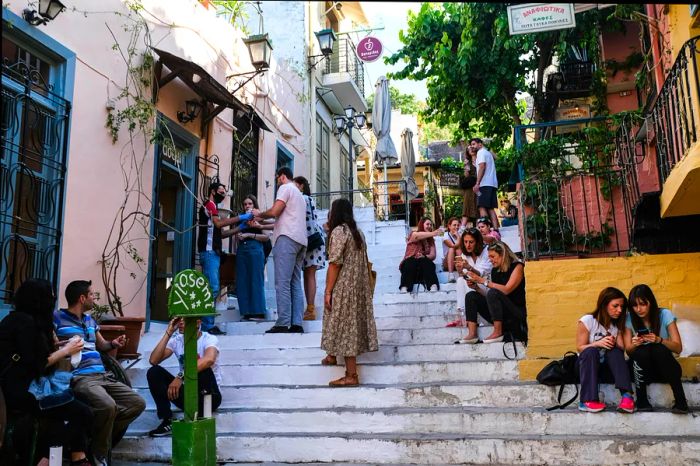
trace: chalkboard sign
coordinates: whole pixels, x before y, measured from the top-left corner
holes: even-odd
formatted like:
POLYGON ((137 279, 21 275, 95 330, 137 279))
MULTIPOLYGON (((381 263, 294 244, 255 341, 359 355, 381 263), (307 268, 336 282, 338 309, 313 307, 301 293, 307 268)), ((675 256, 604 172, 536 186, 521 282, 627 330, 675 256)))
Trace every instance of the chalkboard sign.
POLYGON ((456 173, 442 171, 439 178, 441 186, 458 187, 460 186, 460 175, 456 173))
POLYGON ((174 277, 173 282, 168 299, 168 309, 169 317, 190 317, 209 316, 216 315, 213 298, 208 281, 203 274, 194 270, 188 269, 180 272, 174 277))

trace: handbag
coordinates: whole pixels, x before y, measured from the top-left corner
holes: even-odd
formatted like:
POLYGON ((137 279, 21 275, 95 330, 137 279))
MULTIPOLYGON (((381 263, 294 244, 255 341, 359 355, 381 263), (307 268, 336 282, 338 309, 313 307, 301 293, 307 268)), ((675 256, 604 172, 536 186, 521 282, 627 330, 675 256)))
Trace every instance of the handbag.
POLYGON ((74 395, 70 385, 71 380, 73 376, 71 372, 60 370, 56 370, 52 374, 34 379, 27 390, 37 399, 40 409, 45 410, 64 405, 74 400, 74 395))
POLYGON ((579 394, 578 386, 579 380, 579 374, 576 369, 576 365, 578 357, 576 353, 570 351, 564 354, 563 359, 550 362, 538 373, 536 378, 539 383, 549 386, 560 386, 557 399, 559 404, 546 409, 548 411, 565 408, 575 401, 579 394), (574 384, 576 392, 574 396, 563 404, 561 400, 564 388, 568 384, 574 384))
POLYGON ((476 177, 474 176, 466 176, 462 175, 461 177, 460 175, 460 188, 463 189, 469 189, 473 188, 476 183, 476 177))
POLYGON ((370 287, 372 296, 374 296, 374 293, 376 284, 377 272, 373 270, 372 266, 372 262, 370 262, 367 254, 367 250, 365 248, 365 253, 367 264, 370 287))
POLYGON ((325 244, 323 237, 318 231, 308 236, 307 241, 307 251, 311 251, 321 247, 325 244))

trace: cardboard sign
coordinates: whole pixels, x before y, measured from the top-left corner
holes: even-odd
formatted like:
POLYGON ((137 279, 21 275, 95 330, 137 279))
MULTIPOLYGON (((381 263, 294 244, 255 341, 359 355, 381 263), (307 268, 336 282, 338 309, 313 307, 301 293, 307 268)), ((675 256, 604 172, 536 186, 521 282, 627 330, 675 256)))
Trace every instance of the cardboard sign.
POLYGON ((168 312, 170 318, 177 317, 195 317, 216 315, 213 298, 208 281, 203 274, 194 270, 188 269, 180 272, 174 277, 173 282, 168 299, 168 312))

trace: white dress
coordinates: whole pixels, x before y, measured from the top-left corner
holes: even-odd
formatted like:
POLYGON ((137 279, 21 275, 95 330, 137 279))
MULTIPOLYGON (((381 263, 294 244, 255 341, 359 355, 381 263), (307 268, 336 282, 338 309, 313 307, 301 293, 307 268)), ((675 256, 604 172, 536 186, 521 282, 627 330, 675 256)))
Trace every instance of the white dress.
POLYGON ((305 269, 312 266, 316 266, 317 269, 322 269, 325 267, 327 255, 326 254, 326 245, 327 239, 324 234, 322 229, 318 226, 315 202, 311 197, 304 195, 306 203, 306 223, 307 235, 309 236, 316 232, 320 232, 323 237, 324 235, 324 244, 316 249, 308 250, 305 255, 302 268, 305 269))

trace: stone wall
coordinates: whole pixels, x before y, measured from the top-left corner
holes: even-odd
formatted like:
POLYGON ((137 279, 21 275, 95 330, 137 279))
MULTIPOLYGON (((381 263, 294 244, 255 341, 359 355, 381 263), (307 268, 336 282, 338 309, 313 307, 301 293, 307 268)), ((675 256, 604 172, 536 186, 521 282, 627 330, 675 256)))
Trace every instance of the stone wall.
MULTIPOLYGON (((635 284, 645 283, 651 287, 661 306, 672 308, 674 304, 700 304, 700 253, 683 254, 653 255, 593 259, 547 260, 527 262, 525 271, 528 313, 529 341, 526 359, 520 362, 520 378, 526 380, 534 379, 539 370, 553 358, 560 359, 567 350, 575 350, 576 325, 579 317, 594 310, 598 295, 602 289, 608 286, 615 286, 627 294, 635 284)), ((700 358, 681 358, 685 376, 692 376, 695 365, 700 358)))

